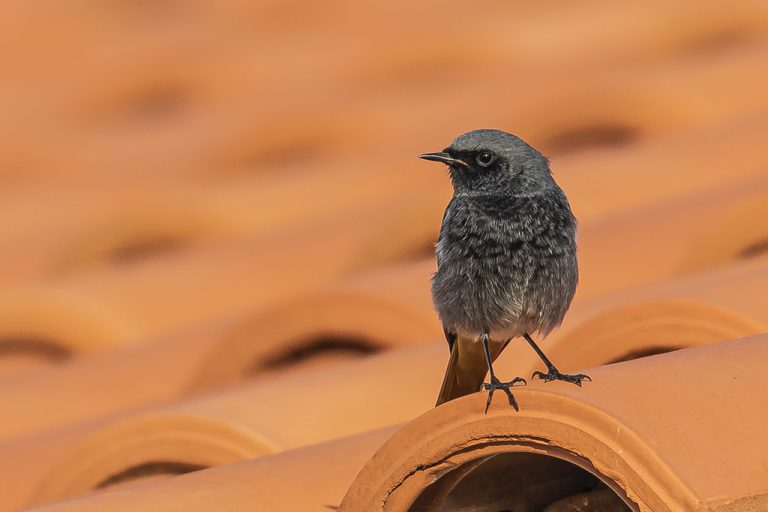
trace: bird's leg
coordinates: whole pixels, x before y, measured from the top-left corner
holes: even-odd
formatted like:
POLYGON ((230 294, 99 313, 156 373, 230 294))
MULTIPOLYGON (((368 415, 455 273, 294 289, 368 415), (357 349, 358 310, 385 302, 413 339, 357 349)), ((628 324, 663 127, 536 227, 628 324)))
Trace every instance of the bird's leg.
POLYGON ((501 382, 496 376, 493 369, 489 346, 489 337, 486 331, 481 336, 481 340, 488 368, 490 379, 490 383, 484 383, 483 388, 488 391, 488 394, 485 411, 486 415, 490 405, 494 391, 497 389, 502 389, 508 397, 509 403, 516 411, 519 411, 519 407, 512 393, 509 388, 520 382, 526 383, 525 379, 518 377, 508 382, 501 382))
POLYGON ((572 383, 581 386, 581 381, 586 380, 590 381, 592 380, 589 376, 584 374, 570 375, 559 372, 555 366, 537 345, 528 333, 524 333, 524 337, 546 366, 548 371, 545 375, 542 371, 536 371, 532 374, 532 378, 540 378, 547 382, 555 380, 560 380, 572 383))

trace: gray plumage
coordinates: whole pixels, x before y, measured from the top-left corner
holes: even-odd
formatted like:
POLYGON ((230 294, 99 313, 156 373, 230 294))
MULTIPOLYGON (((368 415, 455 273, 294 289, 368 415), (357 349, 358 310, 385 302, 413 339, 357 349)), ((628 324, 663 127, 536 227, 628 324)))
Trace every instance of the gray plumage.
POLYGON ((498 130, 479 130, 460 136, 445 151, 451 156, 468 162, 471 166, 451 165, 450 171, 455 193, 445 213, 436 248, 438 268, 432 283, 433 299, 443 325, 453 333, 479 336, 486 328, 493 339, 498 339, 497 333, 506 338, 537 332, 544 336, 561 323, 574 295, 578 280, 575 234, 576 222, 565 195, 552 177, 547 159, 518 137, 498 130), (490 152, 497 157, 489 167, 482 167, 476 162, 477 153, 490 152))
MULTIPOLYGON (((448 164, 454 195, 445 212, 436 248, 438 267, 432 281, 433 300, 452 350, 456 337, 477 341, 484 332, 496 346, 490 351, 497 356, 510 338, 537 333, 544 337, 561 323, 572 301, 578 281, 576 241, 576 220, 565 195, 552 177, 547 159, 520 138, 500 130, 477 130, 459 136, 442 152, 419 155, 423 158, 448 164)), ((453 372, 461 373, 452 366, 465 364, 455 350, 441 395, 448 399, 479 388, 485 375, 484 366, 480 382, 476 384, 478 369, 469 383, 465 377, 461 392, 445 390, 453 372)), ((552 365, 553 373, 553 379, 563 377, 552 365)), ((464 358, 473 349, 464 347, 464 358)))

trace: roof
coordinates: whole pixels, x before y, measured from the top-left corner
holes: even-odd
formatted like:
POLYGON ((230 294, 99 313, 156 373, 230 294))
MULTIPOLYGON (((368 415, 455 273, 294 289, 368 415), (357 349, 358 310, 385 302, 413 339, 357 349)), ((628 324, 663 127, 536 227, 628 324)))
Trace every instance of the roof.
MULTIPOLYGON (((608 2, 420 3, 357 4, 236 0, 216 3, 9 4, 2 33, 18 52, 4 71, 0 146, 0 512, 37 508, 51 512, 101 510, 427 511, 476 509, 565 511, 603 501, 616 510, 737 512, 767 509, 764 382, 768 325, 768 87, 768 6, 760 0, 731 3, 684 0, 659 6, 608 2), (429 295, 435 237, 452 188, 444 172, 421 163, 415 155, 444 147, 455 135, 485 125, 512 131, 545 153, 579 220, 580 287, 566 320, 541 346, 560 368, 593 376, 583 387, 537 382, 515 389, 519 413, 497 395, 487 415, 481 393, 433 408, 449 353, 429 295)), ((526 344, 512 341, 496 365, 499 376, 529 376, 541 364, 526 344)))

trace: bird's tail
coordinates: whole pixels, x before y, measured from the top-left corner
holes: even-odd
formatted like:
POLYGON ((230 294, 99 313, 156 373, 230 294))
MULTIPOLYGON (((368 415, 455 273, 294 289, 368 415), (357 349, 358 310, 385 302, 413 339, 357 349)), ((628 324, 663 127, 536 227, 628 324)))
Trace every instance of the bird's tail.
MULTIPOLYGON (((454 399, 479 391, 483 385, 488 369, 481 341, 461 337, 457 337, 453 343, 442 386, 435 406, 437 406, 454 399)), ((496 360, 503 348, 502 344, 491 343, 489 348, 492 362, 496 360)))

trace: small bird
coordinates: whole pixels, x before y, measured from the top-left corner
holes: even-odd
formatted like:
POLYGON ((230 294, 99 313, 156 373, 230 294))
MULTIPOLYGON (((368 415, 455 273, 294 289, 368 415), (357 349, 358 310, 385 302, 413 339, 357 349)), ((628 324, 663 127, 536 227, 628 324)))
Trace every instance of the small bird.
POLYGON ((438 268, 432 279, 432 295, 450 350, 450 359, 436 405, 484 389, 488 391, 486 413, 496 389, 504 390, 513 408, 520 410, 510 388, 519 383, 526 384, 525 379, 518 377, 508 382, 499 381, 493 369, 493 362, 513 338, 523 336, 546 366, 547 373, 537 371, 532 375, 548 381, 561 380, 580 385, 591 378, 584 374, 570 375, 560 373, 535 342, 532 335, 544 337, 561 323, 574 295, 578 281, 576 221, 565 194, 553 179, 546 157, 518 137, 500 130, 483 129, 469 132, 458 137, 443 151, 418 155, 422 159, 439 162, 448 166, 454 194, 445 212, 436 247, 438 268), (490 383, 484 383, 486 372, 490 375, 490 383))

